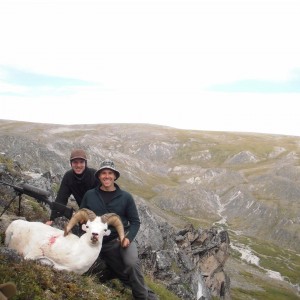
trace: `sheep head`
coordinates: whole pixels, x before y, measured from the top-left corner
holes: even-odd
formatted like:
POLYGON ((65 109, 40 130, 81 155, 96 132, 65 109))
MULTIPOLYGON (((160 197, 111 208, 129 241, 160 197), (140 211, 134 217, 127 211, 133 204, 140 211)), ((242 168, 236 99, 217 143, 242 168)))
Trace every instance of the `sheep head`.
MULTIPOLYGON (((86 223, 86 225, 83 225, 82 229, 86 231, 89 226, 93 226, 93 222, 97 218, 98 218, 93 211, 92 211, 88 209, 84 208, 79 210, 73 215, 73 216, 69 222, 65 227, 64 236, 66 236, 77 223, 82 223, 80 224, 86 223)), ((123 245, 124 240, 125 236, 124 229, 122 222, 120 218, 117 214, 113 213, 109 213, 102 215, 99 219, 99 221, 103 223, 104 227, 103 229, 102 227, 102 233, 103 231, 105 236, 110 234, 110 230, 107 229, 109 224, 110 225, 114 226, 116 230, 118 233, 121 244, 122 247, 123 245)), ((98 238, 97 234, 93 234, 92 237, 92 241, 95 242, 98 238)))
POLYGON ((64 229, 64 236, 68 235, 68 234, 74 226, 78 223, 83 224, 83 223, 87 223, 89 220, 92 221, 96 218, 96 214, 92 211, 88 209, 84 208, 79 210, 72 216, 72 217, 64 229))

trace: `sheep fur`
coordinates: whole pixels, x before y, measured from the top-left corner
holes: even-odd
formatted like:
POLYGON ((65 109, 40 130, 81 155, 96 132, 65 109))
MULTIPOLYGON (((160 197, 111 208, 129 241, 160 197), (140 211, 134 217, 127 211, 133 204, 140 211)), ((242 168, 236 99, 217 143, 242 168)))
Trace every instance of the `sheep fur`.
POLYGON ((63 231, 40 222, 31 222, 19 219, 12 222, 8 227, 5 233, 5 244, 10 248, 15 250, 26 259, 39 260, 41 263, 50 265, 59 270, 64 270, 82 274, 89 270, 89 269, 98 257, 102 247, 102 242, 103 236, 110 234, 107 223, 103 223, 100 217, 96 217, 92 222, 90 219, 87 223, 82 225, 82 229, 86 231, 80 238, 70 232, 66 237, 63 231))

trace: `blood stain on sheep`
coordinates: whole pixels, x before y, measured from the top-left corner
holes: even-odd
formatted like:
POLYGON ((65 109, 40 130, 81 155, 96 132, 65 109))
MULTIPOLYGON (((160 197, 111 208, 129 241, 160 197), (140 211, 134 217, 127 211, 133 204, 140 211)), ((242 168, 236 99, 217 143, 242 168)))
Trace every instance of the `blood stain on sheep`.
POLYGON ((51 236, 49 240, 49 244, 52 245, 56 242, 56 238, 57 240, 58 236, 51 236))

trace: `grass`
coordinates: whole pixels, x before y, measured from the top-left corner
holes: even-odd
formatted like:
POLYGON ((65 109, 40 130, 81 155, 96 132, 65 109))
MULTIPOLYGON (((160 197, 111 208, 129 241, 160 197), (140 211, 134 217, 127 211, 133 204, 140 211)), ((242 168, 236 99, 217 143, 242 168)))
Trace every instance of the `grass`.
POLYGON ((263 242, 257 239, 253 238, 239 238, 239 241, 244 244, 249 245, 257 257, 258 256, 260 259, 260 266, 267 269, 279 272, 283 276, 288 278, 294 284, 299 284, 300 264, 300 256, 295 251, 289 250, 268 242, 264 240, 263 242))
MULTIPOLYGON (((187 223, 193 224, 194 228, 207 228, 211 227, 211 226, 213 222, 211 219, 205 219, 199 218, 199 219, 186 216, 182 215, 181 218, 187 223)), ((216 219, 215 221, 217 221, 216 219)))
POLYGON ((254 300, 252 299, 259 300, 300 300, 299 296, 296 295, 288 291, 285 291, 281 289, 274 288, 270 286, 266 286, 264 291, 245 290, 239 288, 235 288, 231 290, 231 296, 232 300, 242 300, 240 299, 247 300, 254 300))
POLYGON ((179 300, 181 299, 167 289, 166 289, 164 285, 157 282, 155 282, 147 276, 146 275, 145 280, 149 288, 158 295, 159 295, 160 299, 161 300, 179 300))
POLYGON ((256 243, 251 245, 251 247, 257 254, 260 259, 260 264, 263 268, 268 269, 279 272, 283 276, 288 278, 294 284, 299 284, 300 264, 300 256, 296 252, 286 249, 282 249, 279 247, 271 244, 264 241, 264 245, 256 243))
MULTIPOLYGON (((264 136, 254 135, 227 133, 225 139, 219 138, 225 133, 215 133, 215 138, 212 132, 210 134, 210 138, 204 137, 203 134, 199 134, 198 140, 194 137, 195 141, 186 143, 188 146, 179 149, 176 158, 179 162, 184 163, 191 164, 190 157, 202 150, 209 150, 212 155, 212 160, 200 162, 202 167, 217 167, 223 164, 228 158, 245 150, 249 151, 255 155, 260 159, 265 159, 269 153, 271 153, 277 145, 277 140, 268 139, 264 136)), ((235 166, 230 166, 234 169, 241 169, 254 167, 252 163, 247 165, 242 164, 235 166)), ((290 143, 290 139, 286 139, 285 145, 288 151, 295 149, 296 145, 290 143)), ((196 162, 192 162, 194 166, 196 162)), ((259 164, 264 164, 264 162, 259 164)))
POLYGON ((0 254, 1 265, 0 266, 0 277, 2 282, 6 282, 11 281, 15 283, 17 287, 17 294, 12 300, 41 300, 80 299, 98 300, 113 299, 131 299, 130 297, 126 297, 119 290, 112 290, 105 286, 97 283, 96 277, 78 275, 71 272, 58 271, 42 265, 34 261, 16 260, 11 258, 11 257, 0 254))
MULTIPOLYGON (((230 234, 230 239, 249 246, 253 251, 256 256, 260 258, 259 264, 262 268, 278 272, 284 277, 288 279, 292 284, 299 284, 300 264, 300 257, 298 253, 292 250, 286 249, 266 241, 267 240, 262 241, 258 239, 247 237, 237 236, 230 234)), ((240 257, 234 250, 230 253, 234 257, 240 257)))
POLYGON ((156 185, 157 187, 158 181, 160 185, 165 185, 169 187, 176 186, 176 181, 169 178, 170 177, 162 176, 155 176, 148 174, 140 173, 137 177, 141 178, 141 184, 137 184, 131 181, 124 178, 120 178, 119 183, 120 183, 120 187, 125 190, 130 191, 131 194, 135 194, 147 200, 149 200, 154 197, 155 197, 157 193, 153 189, 156 185))
MULTIPOLYGON (((5 165, 7 174, 8 173, 11 174, 12 177, 14 177, 14 179, 20 178, 20 174, 14 168, 14 163, 12 159, 8 158, 1 154, 0 155, 0 164, 1 164, 5 165)), ((11 182, 6 182, 9 183, 13 183, 11 182)), ((1 179, 2 181, 2 177, 1 175, 1 179)))
POLYGON ((239 288, 231 288, 231 294, 232 300, 238 300, 242 299, 245 300, 249 299, 264 300, 295 300, 300 299, 300 297, 291 291, 287 289, 282 285, 276 286, 272 285, 265 281, 262 281, 261 278, 257 277, 250 273, 246 272, 243 272, 239 275, 245 278, 258 288, 255 290, 251 290, 239 288))
POLYGON ((11 159, 7 158, 0 154, 0 163, 5 165, 7 169, 7 170, 10 174, 13 170, 14 172, 13 167, 13 161, 11 159))

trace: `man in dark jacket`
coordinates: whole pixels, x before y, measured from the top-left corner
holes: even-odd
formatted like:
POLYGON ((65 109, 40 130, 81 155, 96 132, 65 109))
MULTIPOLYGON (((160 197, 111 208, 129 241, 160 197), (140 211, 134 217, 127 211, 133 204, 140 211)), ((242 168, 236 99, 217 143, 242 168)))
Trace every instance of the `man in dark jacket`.
MULTIPOLYGON (((84 150, 80 149, 76 149, 71 152, 70 161, 71 169, 64 174, 55 202, 62 205, 66 206, 69 198, 72 194, 80 208, 82 199, 87 190, 91 189, 98 186, 99 182, 95 175, 96 170, 87 166, 87 156, 84 150)), ((51 226, 55 218, 62 216, 63 214, 61 210, 59 211, 53 207, 50 217, 50 220, 45 223, 51 226)))
POLYGON ((94 176, 99 179, 101 185, 91 190, 87 191, 79 208, 87 208, 93 211, 98 216, 108 213, 115 213, 119 215, 123 223, 126 236, 121 244, 118 239, 118 235, 114 227, 109 227, 111 234, 103 238, 103 243, 99 258, 104 260, 106 264, 123 283, 132 289, 132 294, 135 300, 157 299, 154 293, 148 289, 144 282, 144 278, 141 269, 141 265, 138 256, 138 251, 137 246, 134 240, 140 227, 140 220, 134 200, 131 194, 121 189, 114 181, 119 178, 120 174, 112 161, 107 159, 102 162, 99 169, 94 176))

